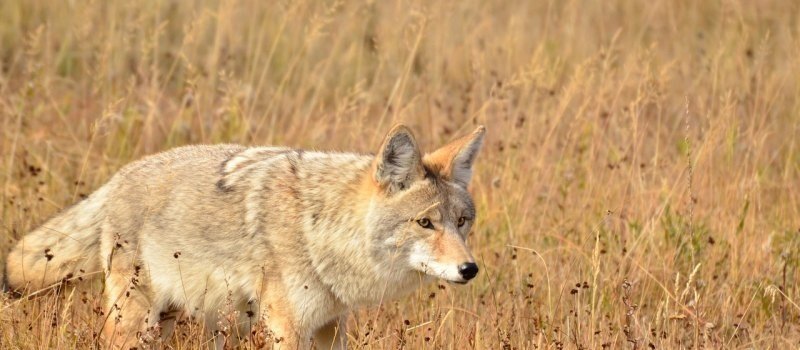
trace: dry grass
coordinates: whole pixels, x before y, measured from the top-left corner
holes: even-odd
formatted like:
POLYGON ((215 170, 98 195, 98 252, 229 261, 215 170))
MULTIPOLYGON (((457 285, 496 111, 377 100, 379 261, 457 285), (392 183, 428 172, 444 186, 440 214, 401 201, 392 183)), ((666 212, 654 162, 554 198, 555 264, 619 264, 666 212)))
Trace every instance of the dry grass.
MULTIPOLYGON (((800 272, 800 83, 800 2, 780 0, 654 1, 321 1, 67 1, 9 0, 0 2, 0 138, 2 201, 0 250, 4 256, 14 240, 74 200, 98 187, 123 165, 142 156, 182 144, 228 142, 371 151, 391 124, 402 121, 413 127, 428 149, 483 122, 490 130, 473 185, 480 218, 471 241, 483 272, 467 287, 432 285, 407 298, 355 314, 350 320, 352 348, 477 348, 494 349, 569 348, 768 348, 785 349, 800 346, 800 272)), ((28 300, 4 300, 0 317, 0 345, 3 349, 90 348, 102 318, 93 311, 100 287, 98 282, 85 289, 28 300)), ((188 323, 170 343, 180 349, 199 347, 199 328, 188 323)))

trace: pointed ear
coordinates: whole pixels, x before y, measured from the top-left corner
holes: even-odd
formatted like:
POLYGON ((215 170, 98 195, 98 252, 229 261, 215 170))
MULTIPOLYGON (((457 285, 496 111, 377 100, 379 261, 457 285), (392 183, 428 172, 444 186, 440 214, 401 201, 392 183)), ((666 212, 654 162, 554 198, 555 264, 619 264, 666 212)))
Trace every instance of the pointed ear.
POLYGON ((453 181, 466 188, 469 183, 472 175, 472 167, 482 145, 486 130, 484 126, 480 126, 470 134, 457 139, 429 154, 425 155, 424 162, 429 167, 438 171, 439 175, 445 179, 453 181))
POLYGON ((390 193, 403 190, 409 187, 411 183, 421 177, 423 173, 420 152, 414 136, 408 128, 402 125, 397 125, 386 135, 374 162, 374 178, 381 188, 390 193))

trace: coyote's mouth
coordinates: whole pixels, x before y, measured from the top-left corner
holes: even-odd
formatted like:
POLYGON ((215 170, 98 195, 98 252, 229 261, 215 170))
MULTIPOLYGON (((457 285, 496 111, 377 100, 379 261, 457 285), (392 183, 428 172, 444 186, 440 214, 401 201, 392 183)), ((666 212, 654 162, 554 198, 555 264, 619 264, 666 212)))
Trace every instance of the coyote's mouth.
POLYGON ((435 262, 421 262, 420 265, 420 270, 427 275, 433 277, 441 279, 449 283, 453 283, 463 285, 467 284, 469 281, 464 279, 458 275, 457 268, 455 268, 455 272, 449 270, 454 270, 454 268, 448 268, 446 265, 435 262))

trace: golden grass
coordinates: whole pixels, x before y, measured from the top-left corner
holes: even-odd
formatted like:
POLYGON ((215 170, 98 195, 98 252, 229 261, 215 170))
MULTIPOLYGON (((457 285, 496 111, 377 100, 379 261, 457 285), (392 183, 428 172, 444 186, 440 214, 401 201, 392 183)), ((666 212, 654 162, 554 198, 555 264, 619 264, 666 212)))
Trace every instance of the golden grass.
MULTIPOLYGON (((676 0, 548 1, 291 1, 221 0, 69 1, 9 0, 0 2, 0 143, 2 187, 2 256, 20 236, 78 198, 98 187, 123 165, 146 154, 189 143, 278 144, 312 148, 372 151, 392 123, 408 123, 428 150, 482 122, 490 131, 472 184, 480 216, 471 242, 483 271, 466 287, 434 284, 405 299, 356 313, 350 320, 351 348, 479 348, 484 349, 599 348, 795 348, 800 343, 798 273, 800 261, 800 59, 800 2, 779 0, 681 1, 676 0)), ((4 300, 0 314, 0 345, 3 349, 92 348, 102 318, 95 313, 98 283, 79 290, 30 300, 4 300)), ((181 349, 198 347, 201 331, 190 323, 180 329, 170 346, 181 349)))

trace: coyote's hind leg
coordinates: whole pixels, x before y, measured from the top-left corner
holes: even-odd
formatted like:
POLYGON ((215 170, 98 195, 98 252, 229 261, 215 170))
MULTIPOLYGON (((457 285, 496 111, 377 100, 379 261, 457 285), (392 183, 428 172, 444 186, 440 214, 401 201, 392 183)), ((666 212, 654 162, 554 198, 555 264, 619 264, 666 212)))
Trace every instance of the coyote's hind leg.
POLYGON ((137 286, 132 283, 130 277, 118 272, 112 271, 106 279, 104 294, 106 313, 103 329, 104 342, 109 349, 129 349, 138 345, 143 334, 148 329, 149 317, 152 313, 152 306, 143 291, 137 290, 137 286))

